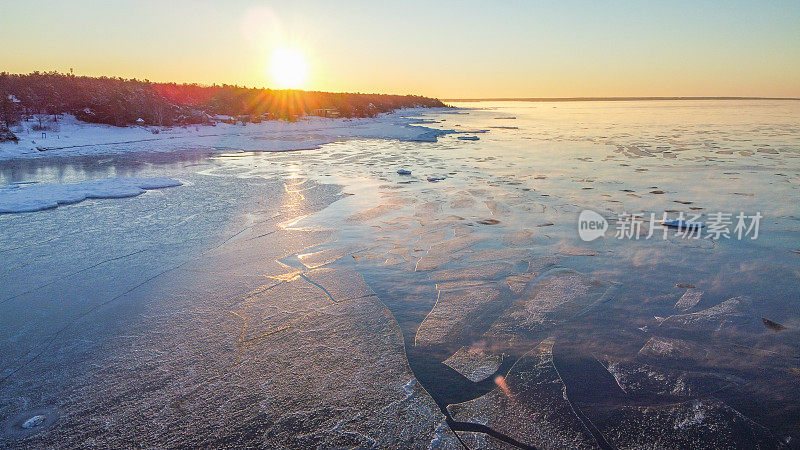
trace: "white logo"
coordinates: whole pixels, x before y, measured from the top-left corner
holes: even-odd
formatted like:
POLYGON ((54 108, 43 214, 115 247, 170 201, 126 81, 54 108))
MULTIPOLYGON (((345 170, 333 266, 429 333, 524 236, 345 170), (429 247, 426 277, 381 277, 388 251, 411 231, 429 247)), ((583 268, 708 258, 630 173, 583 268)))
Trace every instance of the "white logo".
POLYGON ((584 241, 592 241, 604 235, 608 227, 608 223, 606 219, 596 212, 591 210, 583 210, 580 214, 578 220, 578 229, 579 237, 584 241))

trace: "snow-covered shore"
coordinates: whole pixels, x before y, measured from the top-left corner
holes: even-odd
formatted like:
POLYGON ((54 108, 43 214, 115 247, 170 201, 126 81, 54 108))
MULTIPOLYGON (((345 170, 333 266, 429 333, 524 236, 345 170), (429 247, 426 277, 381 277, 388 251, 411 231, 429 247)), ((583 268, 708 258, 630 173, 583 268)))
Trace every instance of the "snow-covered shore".
POLYGON ((420 122, 419 115, 428 109, 406 109, 372 118, 342 119, 307 117, 294 122, 274 121, 250 123, 245 126, 220 123, 214 125, 194 125, 183 127, 165 127, 159 128, 138 126, 120 127, 80 122, 71 115, 64 115, 51 131, 32 131, 33 122, 22 123, 16 132, 19 142, 0 142, 0 160, 54 156, 87 155, 100 155, 139 152, 164 152, 184 150, 209 151, 282 151, 312 149, 331 142, 361 138, 392 139, 411 141, 435 142, 438 137, 450 132, 413 124, 420 122))

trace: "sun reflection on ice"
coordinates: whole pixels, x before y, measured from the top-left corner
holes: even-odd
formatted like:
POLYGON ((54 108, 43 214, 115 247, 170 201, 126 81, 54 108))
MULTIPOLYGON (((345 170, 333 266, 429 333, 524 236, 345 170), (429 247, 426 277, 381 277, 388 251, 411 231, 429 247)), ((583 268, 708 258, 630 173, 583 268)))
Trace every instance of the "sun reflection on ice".
POLYGON ((499 375, 494 379, 495 383, 503 392, 508 398, 512 397, 511 391, 510 390, 507 384, 504 376, 500 375, 499 375))

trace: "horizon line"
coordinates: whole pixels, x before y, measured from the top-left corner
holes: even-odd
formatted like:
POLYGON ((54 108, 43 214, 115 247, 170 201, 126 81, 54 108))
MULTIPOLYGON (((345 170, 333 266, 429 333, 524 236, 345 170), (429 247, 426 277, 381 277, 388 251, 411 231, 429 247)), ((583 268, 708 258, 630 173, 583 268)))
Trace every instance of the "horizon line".
POLYGON ((748 96, 645 96, 641 97, 501 97, 479 98, 440 98, 439 100, 443 102, 470 102, 493 101, 517 101, 540 102, 558 102, 581 101, 649 101, 672 100, 770 100, 793 101, 800 101, 800 97, 770 97, 748 96))

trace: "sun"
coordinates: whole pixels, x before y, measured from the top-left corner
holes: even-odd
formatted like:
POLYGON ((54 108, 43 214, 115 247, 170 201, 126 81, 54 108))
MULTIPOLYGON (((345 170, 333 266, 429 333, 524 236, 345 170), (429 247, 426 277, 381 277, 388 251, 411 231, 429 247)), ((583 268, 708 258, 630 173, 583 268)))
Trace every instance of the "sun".
POLYGON ((294 89, 302 87, 308 72, 308 67, 305 59, 302 54, 293 49, 287 48, 282 48, 274 51, 272 55, 270 69, 273 79, 280 88, 294 89))

